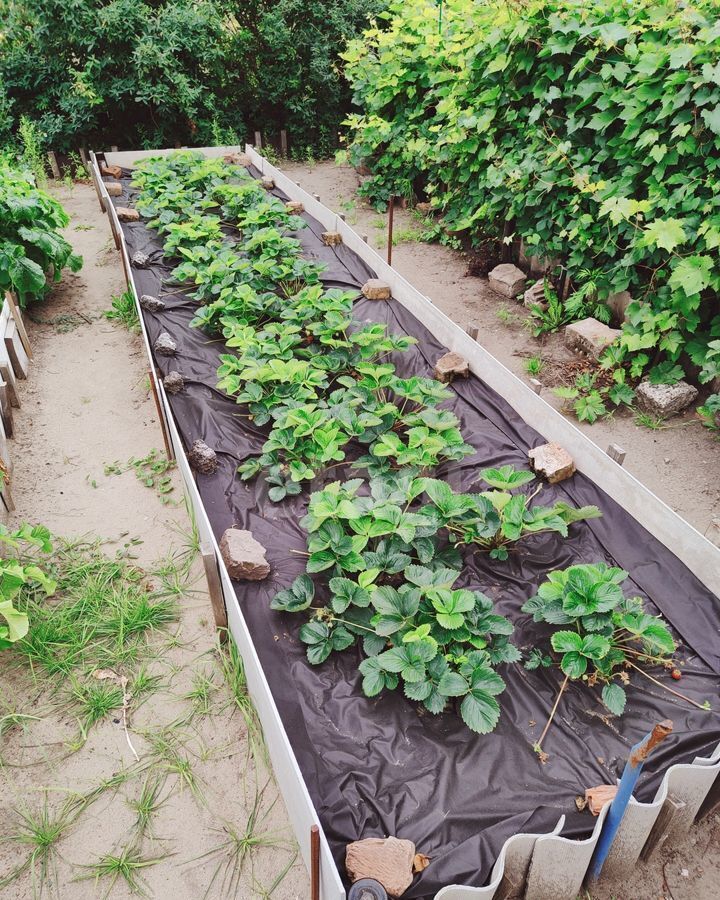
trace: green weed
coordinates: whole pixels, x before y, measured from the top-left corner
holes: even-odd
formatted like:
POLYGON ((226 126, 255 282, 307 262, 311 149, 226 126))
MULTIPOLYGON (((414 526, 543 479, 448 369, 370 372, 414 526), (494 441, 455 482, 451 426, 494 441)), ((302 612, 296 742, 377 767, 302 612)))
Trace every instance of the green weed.
POLYGON ((159 450, 153 448, 146 456, 139 458, 132 457, 125 463, 116 460, 112 463, 105 464, 103 473, 107 476, 119 475, 132 469, 139 481, 147 487, 156 491, 161 501, 165 504, 170 502, 170 494, 174 489, 170 472, 176 468, 176 461, 167 459, 159 450))
POLYGON ((167 858, 167 854, 152 858, 142 856, 140 850, 132 844, 123 848, 119 854, 110 854, 103 856, 94 864, 87 866, 88 874, 81 876, 80 880, 93 879, 98 883, 105 878, 110 881, 103 896, 107 897, 120 879, 124 881, 131 893, 149 897, 147 883, 142 877, 141 872, 167 858))
POLYGON ((46 792, 41 806, 36 811, 27 807, 15 809, 16 825, 3 840, 15 844, 27 850, 27 857, 7 875, 0 880, 0 888, 4 888, 29 871, 34 896, 40 896, 45 888, 51 882, 58 885, 57 871, 58 843, 73 824, 82 808, 75 796, 69 798, 56 808, 51 806, 46 792))
POLYGON ((526 360, 525 365, 525 370, 529 376, 537 377, 542 371, 544 367, 544 362, 540 356, 534 356, 526 360))
POLYGON ((103 312, 104 317, 109 320, 117 322, 133 333, 137 333, 140 329, 139 317, 134 297, 131 291, 128 289, 123 294, 111 296, 111 309, 107 310, 103 312))

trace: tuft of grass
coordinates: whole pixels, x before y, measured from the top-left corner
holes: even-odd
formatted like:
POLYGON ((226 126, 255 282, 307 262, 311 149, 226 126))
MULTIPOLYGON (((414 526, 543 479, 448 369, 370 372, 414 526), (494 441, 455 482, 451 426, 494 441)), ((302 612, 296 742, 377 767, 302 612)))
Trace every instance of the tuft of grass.
POLYGON ((46 791, 43 802, 37 810, 33 810, 28 807, 14 809, 16 824, 3 841, 15 844, 27 850, 27 856, 23 861, 0 880, 0 889, 4 888, 26 873, 30 873, 33 896, 40 896, 45 888, 51 882, 58 888, 57 870, 58 844, 75 821, 83 807, 78 798, 74 796, 67 799, 56 808, 50 805, 46 791))
POLYGON ((248 752, 256 761, 260 760, 269 768, 269 757, 262 730, 256 711, 248 692, 247 682, 243 660, 229 632, 226 643, 221 643, 222 634, 218 638, 216 652, 223 678, 230 692, 231 697, 230 701, 239 711, 245 724, 248 738, 248 752))
POLYGON ((286 838, 281 835, 262 829, 263 824, 277 801, 274 801, 263 811, 263 795, 269 781, 261 789, 256 785, 253 803, 247 820, 244 827, 238 828, 227 821, 221 829, 215 830, 224 837, 219 844, 195 859, 200 860, 207 859, 217 861, 204 896, 207 897, 216 881, 220 879, 219 889, 222 896, 238 896, 242 877, 245 874, 247 863, 252 871, 254 853, 263 848, 290 849, 292 845, 286 838))
POLYGON ((34 671, 38 669, 58 678, 99 668, 115 669, 138 664, 149 652, 148 642, 153 633, 178 619, 178 609, 175 597, 159 597, 145 587, 145 573, 125 560, 104 556, 98 542, 94 544, 61 544, 49 562, 50 575, 58 581, 58 590, 52 602, 32 590, 24 590, 18 603, 29 616, 31 626, 28 635, 15 645, 15 652, 26 659, 34 671))
POLYGON ((152 826, 152 820, 170 796, 161 797, 166 784, 167 775, 163 773, 156 773, 150 772, 146 777, 137 798, 127 801, 127 805, 135 812, 136 817, 133 827, 135 838, 135 846, 139 845, 145 835, 155 838, 152 826))
POLYGON ((160 731, 147 731, 141 732, 150 746, 150 762, 155 771, 160 771, 168 775, 176 775, 181 790, 185 788, 189 789, 195 800, 200 804, 205 805, 205 798, 202 792, 200 780, 194 770, 190 751, 185 743, 181 741, 177 729, 178 722, 160 731))
POLYGON ((116 461, 104 465, 104 472, 105 476, 120 475, 132 469, 140 482, 149 488, 155 490, 162 502, 166 504, 170 502, 169 495, 174 489, 170 472, 176 468, 175 460, 169 460, 158 450, 154 448, 146 456, 139 458, 130 458, 126 464, 116 461))
POLYGON ((517 325, 521 322, 521 317, 504 306, 496 310, 496 315, 501 324, 507 327, 513 327, 517 325))
POLYGON ((149 896, 147 883, 142 877, 141 872, 145 869, 158 863, 167 858, 168 854, 151 858, 142 856, 140 851, 135 844, 129 844, 117 854, 108 854, 101 857, 96 863, 83 867, 88 870, 87 874, 80 876, 80 880, 94 879, 98 883, 104 879, 108 879, 109 883, 103 896, 107 897, 113 889, 118 880, 122 879, 131 893, 143 896, 149 896))
POLYGON ((636 425, 655 431, 661 430, 666 427, 666 422, 662 417, 643 412, 637 412, 637 413, 634 419, 636 425))
POLYGON ((191 703, 192 707, 193 715, 207 716, 211 714, 213 697, 218 689, 218 685, 214 683, 212 673, 209 677, 205 672, 196 672, 193 678, 191 689, 182 697, 191 703))
POLYGON ((528 375, 535 377, 541 373, 544 367, 544 362, 540 356, 533 356, 526 360, 525 365, 525 369, 528 375))
POLYGON ((132 333, 137 333, 140 329, 139 318, 134 297, 129 289, 119 295, 115 295, 111 297, 111 308, 102 313, 109 320, 116 321, 132 333))
POLYGON ((71 695, 80 712, 84 735, 94 725, 115 710, 123 707, 123 692, 117 685, 104 681, 88 681, 83 683, 74 678, 71 695))

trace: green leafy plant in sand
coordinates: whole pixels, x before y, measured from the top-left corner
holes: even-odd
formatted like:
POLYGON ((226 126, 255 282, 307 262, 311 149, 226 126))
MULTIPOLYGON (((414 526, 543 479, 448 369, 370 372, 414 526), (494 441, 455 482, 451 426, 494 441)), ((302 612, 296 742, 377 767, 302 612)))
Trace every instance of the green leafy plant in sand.
POLYGON ((16 555, 0 558, 0 650, 6 649, 27 635, 29 628, 29 619, 26 611, 17 608, 16 601, 22 589, 27 585, 37 586, 45 596, 50 596, 55 592, 56 582, 39 566, 35 560, 29 561, 25 558, 29 548, 38 550, 47 555, 52 549, 49 531, 43 526, 34 526, 24 525, 20 528, 10 532, 5 526, 0 527, 0 545, 6 550, 16 551, 16 555))
POLYGON ((35 185, 33 175, 12 166, 0 155, 0 293, 10 289, 17 294, 21 305, 25 307, 33 300, 43 296, 48 291, 48 277, 56 282, 60 281, 63 269, 67 267, 72 271, 79 271, 83 259, 74 253, 70 244, 59 232, 69 224, 69 217, 58 202, 35 185))

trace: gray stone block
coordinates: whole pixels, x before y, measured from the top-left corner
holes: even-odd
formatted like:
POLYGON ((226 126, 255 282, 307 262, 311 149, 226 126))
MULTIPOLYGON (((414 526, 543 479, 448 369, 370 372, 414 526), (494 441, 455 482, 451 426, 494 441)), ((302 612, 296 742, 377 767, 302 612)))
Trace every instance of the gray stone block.
POLYGON ((684 381, 680 381, 675 384, 653 384, 648 381, 643 381, 636 390, 636 400, 638 407, 647 412, 658 417, 667 418, 677 414, 694 402, 698 395, 698 389, 684 381))
POLYGON ((513 298, 524 291, 527 279, 524 272, 513 264, 505 263, 497 266, 489 273, 488 280, 490 288, 506 297, 513 298))
POLYGON ((614 329, 593 318, 587 318, 566 326, 565 331, 565 344, 569 349, 585 353, 593 358, 598 359, 606 348, 615 341, 621 333, 619 329, 614 329))

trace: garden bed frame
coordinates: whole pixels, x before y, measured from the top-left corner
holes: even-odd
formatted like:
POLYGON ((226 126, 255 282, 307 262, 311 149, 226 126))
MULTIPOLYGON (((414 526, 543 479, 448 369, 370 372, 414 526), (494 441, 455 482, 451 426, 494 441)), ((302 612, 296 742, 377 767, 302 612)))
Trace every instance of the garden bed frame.
MULTIPOLYGON (((246 152, 255 167, 291 199, 302 201, 306 212, 330 231, 340 232, 343 242, 391 286, 393 298, 423 322, 444 345, 468 358, 472 372, 502 396, 528 424, 572 453, 578 470, 586 474, 676 556, 715 594, 720 596, 720 551, 489 353, 379 256, 342 218, 306 192, 249 146, 198 148, 207 157, 246 152)), ((320 887, 322 900, 342 900, 347 895, 272 695, 193 477, 161 380, 157 375, 121 226, 102 179, 96 154, 91 152, 90 169, 101 207, 107 212, 115 243, 121 254, 128 284, 135 298, 149 365, 149 372, 169 453, 175 455, 193 511, 202 544, 215 555, 229 628, 245 664, 249 691, 258 713, 274 769, 306 866, 310 867, 311 826, 320 826, 320 887)), ((564 816, 549 834, 516 834, 506 841, 493 868, 489 882, 484 888, 450 885, 437 892, 435 900, 475 900, 479 898, 522 896, 529 900, 573 900, 579 893, 606 817, 607 805, 596 821, 592 835, 581 842, 560 836, 564 816)), ((602 872, 618 877, 632 871, 644 847, 667 835, 671 840, 687 832, 701 809, 703 813, 718 798, 708 796, 720 771, 720 744, 711 757, 668 767, 653 803, 641 803, 631 800, 602 872)), ((168 150, 110 152, 102 154, 106 163, 130 167, 143 158, 172 153, 168 150)))

